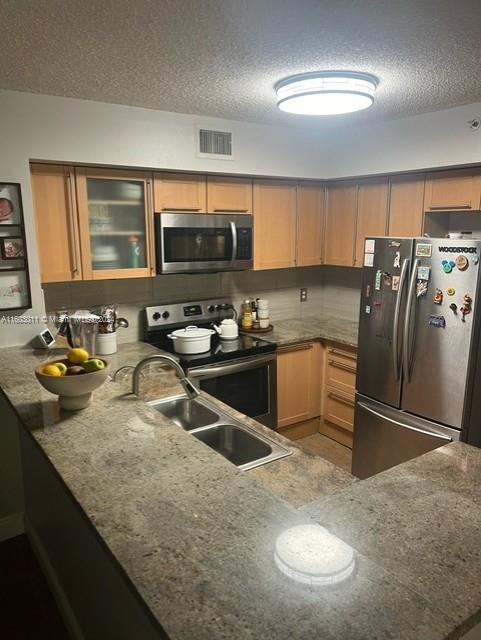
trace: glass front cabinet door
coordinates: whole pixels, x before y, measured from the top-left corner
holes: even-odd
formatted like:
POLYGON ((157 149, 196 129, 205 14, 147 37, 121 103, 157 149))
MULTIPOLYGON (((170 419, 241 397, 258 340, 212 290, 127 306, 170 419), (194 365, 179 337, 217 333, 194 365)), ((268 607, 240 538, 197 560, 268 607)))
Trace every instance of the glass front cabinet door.
POLYGON ((76 179, 80 236, 82 251, 82 265, 84 279, 107 279, 151 276, 154 272, 153 228, 153 212, 150 174, 143 172, 76 168, 76 179))

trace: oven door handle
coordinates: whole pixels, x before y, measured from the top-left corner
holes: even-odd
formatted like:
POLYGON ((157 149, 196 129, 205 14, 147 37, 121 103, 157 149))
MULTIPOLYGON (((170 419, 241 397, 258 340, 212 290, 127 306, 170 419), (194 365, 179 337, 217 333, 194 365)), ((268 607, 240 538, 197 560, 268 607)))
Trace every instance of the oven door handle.
POLYGON ((229 225, 231 230, 232 238, 232 248, 231 261, 232 265, 235 261, 237 256, 237 232, 236 223, 233 221, 229 221, 229 225))
POLYGON ((200 378, 208 376, 211 377, 215 375, 226 375, 238 372, 251 370, 272 362, 275 360, 275 356, 265 356, 263 357, 256 357, 251 360, 232 364, 226 364, 218 366, 213 366, 201 367, 189 369, 187 373, 190 378, 200 378))

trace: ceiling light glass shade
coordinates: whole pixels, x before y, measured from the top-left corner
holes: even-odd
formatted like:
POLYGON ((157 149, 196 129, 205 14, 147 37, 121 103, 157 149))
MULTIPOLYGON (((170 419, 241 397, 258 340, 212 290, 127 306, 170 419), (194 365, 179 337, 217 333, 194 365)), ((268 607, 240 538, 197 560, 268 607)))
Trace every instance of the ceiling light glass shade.
POLYGON ((373 104, 377 81, 375 77, 368 74, 349 72, 315 72, 292 76, 278 82, 275 87, 278 99, 278 105, 279 109, 290 113, 308 115, 331 115, 349 113, 365 109, 373 104))

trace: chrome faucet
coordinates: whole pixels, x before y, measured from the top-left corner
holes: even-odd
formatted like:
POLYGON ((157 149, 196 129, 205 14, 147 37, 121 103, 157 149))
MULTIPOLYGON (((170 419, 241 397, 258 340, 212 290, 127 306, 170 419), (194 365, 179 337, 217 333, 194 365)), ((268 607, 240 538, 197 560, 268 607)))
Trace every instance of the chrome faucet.
POLYGON ((175 369, 181 383, 189 399, 193 399, 201 394, 186 375, 177 360, 168 355, 160 354, 155 354, 141 360, 135 367, 133 372, 132 389, 133 394, 138 395, 140 388, 140 376, 144 367, 154 362, 162 361, 168 363, 175 369))

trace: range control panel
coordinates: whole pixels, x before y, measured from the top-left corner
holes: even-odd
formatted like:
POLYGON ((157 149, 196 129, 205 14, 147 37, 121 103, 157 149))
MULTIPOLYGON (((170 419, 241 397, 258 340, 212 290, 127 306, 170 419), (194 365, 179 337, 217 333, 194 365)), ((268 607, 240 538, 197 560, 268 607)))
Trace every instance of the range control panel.
POLYGON ((226 314, 232 307, 232 300, 224 298, 222 299, 206 300, 165 305, 152 306, 145 308, 146 321, 149 328, 157 328, 174 324, 179 324, 188 322, 194 324, 198 322, 215 321, 220 314, 226 314))

